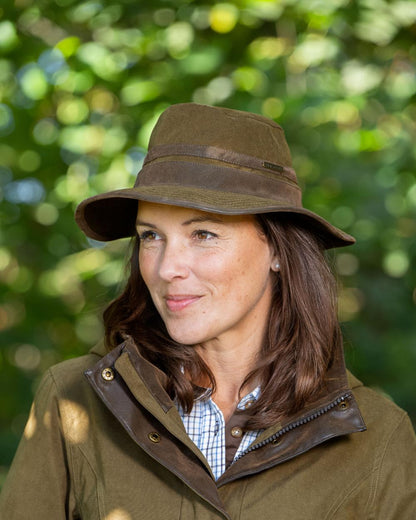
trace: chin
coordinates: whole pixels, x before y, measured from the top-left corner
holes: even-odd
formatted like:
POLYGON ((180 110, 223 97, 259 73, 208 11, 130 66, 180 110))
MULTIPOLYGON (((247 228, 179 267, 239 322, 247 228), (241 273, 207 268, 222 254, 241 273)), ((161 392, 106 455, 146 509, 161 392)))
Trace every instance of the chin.
POLYGON ((206 339, 203 335, 197 333, 193 333, 189 330, 183 331, 173 329, 173 330, 168 327, 167 328, 169 335, 172 339, 178 343, 185 345, 193 345, 198 344, 202 342, 206 339))

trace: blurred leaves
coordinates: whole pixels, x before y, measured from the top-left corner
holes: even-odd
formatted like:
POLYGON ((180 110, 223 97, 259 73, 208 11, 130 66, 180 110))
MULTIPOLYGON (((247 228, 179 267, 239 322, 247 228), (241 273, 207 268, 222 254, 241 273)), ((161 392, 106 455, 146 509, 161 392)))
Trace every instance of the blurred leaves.
POLYGON ((131 185, 142 163, 151 129, 160 113, 172 103, 193 101, 258 112, 277 120, 285 129, 301 185, 306 188, 303 204, 358 238, 355 246, 332 255, 340 280, 340 316, 345 334, 349 364, 369 385, 381 387, 416 419, 415 381, 416 349, 415 307, 416 303, 416 216, 416 97, 416 3, 412 1, 354 0, 240 0, 233 2, 178 0, 131 1, 5 0, 0 9, 0 322, 1 338, 0 361, 0 465, 6 466, 11 460, 39 375, 54 362, 84 353, 102 334, 100 312, 122 285, 128 242, 105 245, 87 240, 76 227, 72 215, 77 204, 88 195, 131 185))

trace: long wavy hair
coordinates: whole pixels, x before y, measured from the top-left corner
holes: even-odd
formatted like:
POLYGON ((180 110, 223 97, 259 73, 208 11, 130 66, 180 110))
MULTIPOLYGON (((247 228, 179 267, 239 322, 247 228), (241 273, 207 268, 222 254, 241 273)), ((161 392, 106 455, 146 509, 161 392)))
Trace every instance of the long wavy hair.
MULTIPOLYGON (((247 426, 254 429, 267 427, 300 410, 322 390, 325 374, 332 361, 335 349, 340 346, 342 339, 337 317, 336 282, 328 265, 319 235, 295 222, 293 216, 266 214, 256 216, 260 228, 272 245, 279 260, 280 270, 274 277, 272 302, 268 324, 262 347, 253 370, 247 374, 241 388, 253 381, 259 381, 262 389, 260 397, 250 409, 251 417, 247 426)), ((131 336, 145 358, 167 374, 166 390, 171 397, 177 399, 187 413, 191 411, 197 390, 196 381, 208 381, 215 392, 215 378, 211 371, 198 354, 194 346, 179 344, 171 339, 162 320, 155 307, 139 270, 139 239, 135 236, 130 261, 130 275, 124 290, 103 312, 107 348, 111 349, 121 343, 126 334, 131 336)))

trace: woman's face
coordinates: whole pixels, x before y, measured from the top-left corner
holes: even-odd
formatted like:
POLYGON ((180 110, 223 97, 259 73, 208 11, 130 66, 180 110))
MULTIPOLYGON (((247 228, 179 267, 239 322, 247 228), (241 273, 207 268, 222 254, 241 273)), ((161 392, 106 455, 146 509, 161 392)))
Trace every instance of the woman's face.
POLYGON ((137 228, 140 239, 139 261, 141 274, 149 290, 154 303, 166 326, 171 337, 178 342, 185 344, 198 344, 208 346, 209 342, 245 342, 250 339, 261 344, 271 302, 273 253, 253 216, 226 216, 180 207, 144 202, 140 202, 137 219, 137 228))

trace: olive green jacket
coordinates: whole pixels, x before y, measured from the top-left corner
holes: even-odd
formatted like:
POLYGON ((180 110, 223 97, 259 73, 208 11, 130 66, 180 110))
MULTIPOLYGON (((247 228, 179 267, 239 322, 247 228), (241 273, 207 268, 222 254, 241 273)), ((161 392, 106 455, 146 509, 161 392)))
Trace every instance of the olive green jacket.
POLYGON ((58 364, 47 372, 38 390, 26 429, 0 499, 0 520, 59 520, 63 519, 104 520, 163 520, 167 519, 200 520, 228 519, 355 520, 416 520, 416 445, 414 433, 406 414, 392 403, 364 386, 352 376, 347 378, 341 355, 328 373, 325 392, 313 404, 296 416, 263 431, 243 456, 233 463, 216 483, 204 457, 186 434, 179 414, 163 388, 165 375, 141 357, 133 342, 128 340, 107 355, 101 346, 93 349, 89 355, 58 364))

